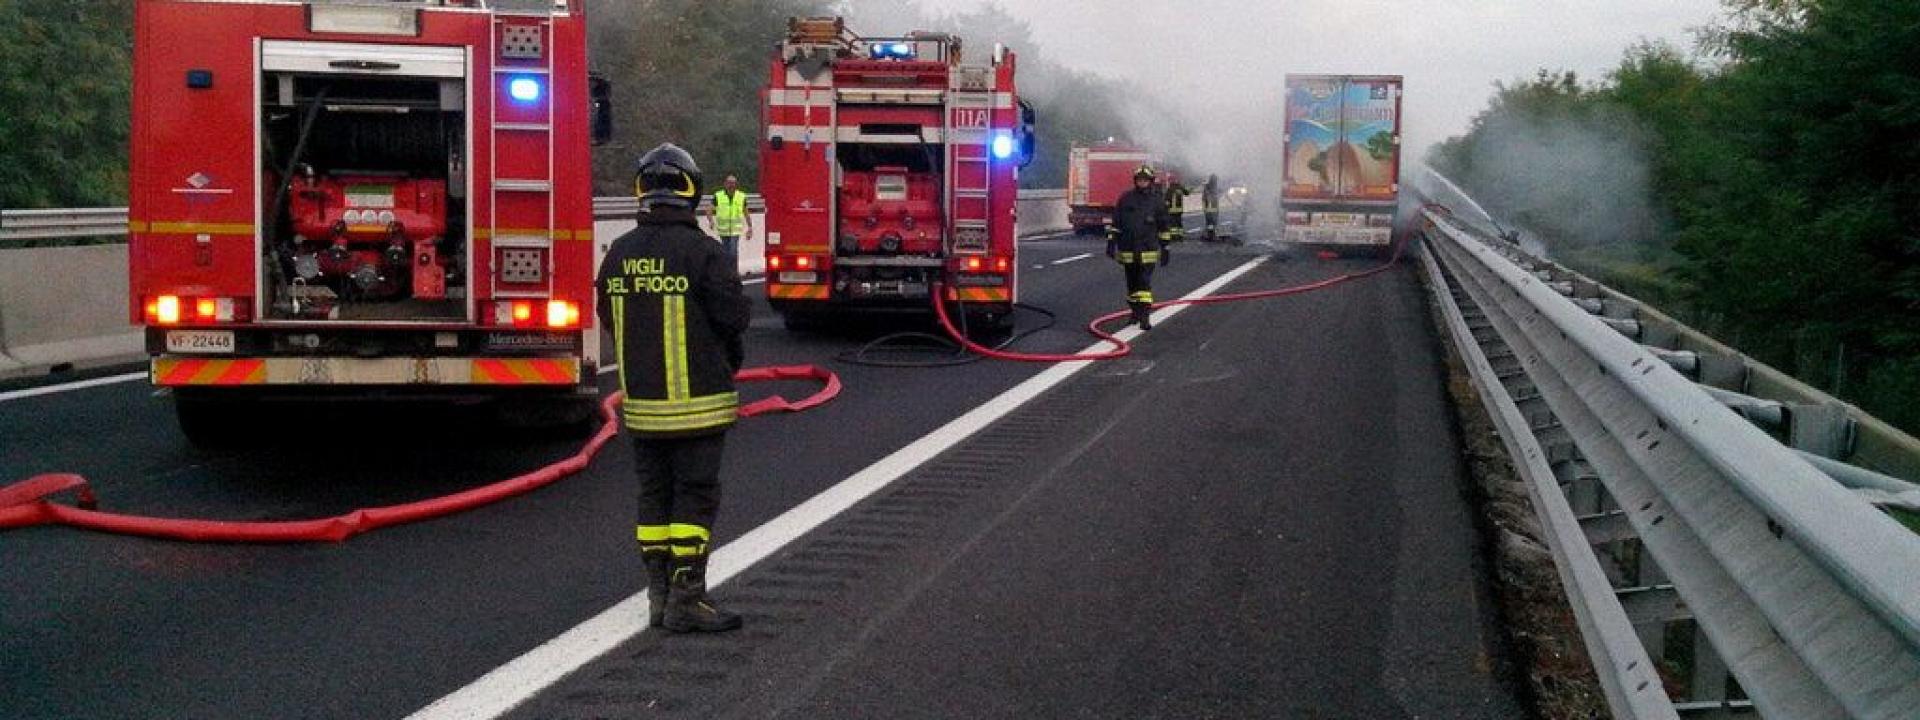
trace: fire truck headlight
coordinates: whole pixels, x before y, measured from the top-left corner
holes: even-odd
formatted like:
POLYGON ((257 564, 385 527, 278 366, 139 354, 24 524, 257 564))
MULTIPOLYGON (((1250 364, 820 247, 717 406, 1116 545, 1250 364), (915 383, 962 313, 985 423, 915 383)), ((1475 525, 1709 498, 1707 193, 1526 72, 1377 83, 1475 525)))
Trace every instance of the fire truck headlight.
POLYGON ((539 101, 543 93, 543 89, 539 80, 531 77, 517 77, 510 80, 508 84, 509 95, 515 100, 524 103, 531 103, 539 101))
POLYGON ((1005 160, 1013 156, 1015 148, 1014 140, 1010 134, 1001 133, 995 135, 992 140, 991 147, 993 158, 1005 160))

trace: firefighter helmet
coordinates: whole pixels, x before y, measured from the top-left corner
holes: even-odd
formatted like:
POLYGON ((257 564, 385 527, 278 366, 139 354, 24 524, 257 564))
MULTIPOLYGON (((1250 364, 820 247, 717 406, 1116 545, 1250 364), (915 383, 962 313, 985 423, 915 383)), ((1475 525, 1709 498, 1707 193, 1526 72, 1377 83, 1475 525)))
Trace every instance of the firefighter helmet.
POLYGON ((1150 165, 1142 164, 1136 168, 1133 174, 1133 179, 1138 180, 1144 178, 1151 182, 1156 179, 1154 170, 1150 165))
POLYGON ((635 182, 635 194, 646 206, 665 205, 692 209, 699 203, 703 185, 703 176, 691 154, 671 143, 664 143, 642 155, 637 163, 635 182))

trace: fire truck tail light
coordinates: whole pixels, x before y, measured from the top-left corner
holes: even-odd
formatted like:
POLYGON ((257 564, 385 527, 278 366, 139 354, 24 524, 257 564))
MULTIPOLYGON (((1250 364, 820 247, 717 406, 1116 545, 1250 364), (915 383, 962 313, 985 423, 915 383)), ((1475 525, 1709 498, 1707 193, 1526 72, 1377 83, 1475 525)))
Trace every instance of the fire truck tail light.
POLYGON ((512 301, 500 301, 495 304, 494 317, 495 325, 505 327, 524 327, 536 324, 536 301, 528 300, 516 300, 512 301))
POLYGON ((975 256, 966 258, 964 263, 966 272, 979 272, 983 269, 984 262, 982 258, 975 256))
POLYGON ((793 267, 798 270, 811 270, 814 266, 814 261, 812 256, 806 255, 793 256, 793 267))
POLYGON ((144 313, 147 323, 155 325, 176 325, 189 322, 198 324, 248 322, 252 320, 252 306, 250 301, 245 299, 218 297, 184 297, 173 295, 163 295, 150 298, 145 305, 144 313))
POLYGON ((999 273, 1005 273, 1011 271, 1011 262, 1010 258, 1004 257, 998 257, 994 259, 993 266, 994 272, 999 273))
POLYGON ((152 322, 163 325, 169 325, 178 324, 181 320, 181 300, 178 296, 164 295, 155 298, 147 304, 147 317, 152 322))
POLYGON ((769 255, 766 259, 767 269, 773 271, 781 270, 784 264, 784 260, 783 256, 777 255, 769 255))
POLYGON ((547 303, 547 325, 551 328, 561 329, 578 327, 580 323, 581 313, 579 305, 566 301, 554 300, 547 303))

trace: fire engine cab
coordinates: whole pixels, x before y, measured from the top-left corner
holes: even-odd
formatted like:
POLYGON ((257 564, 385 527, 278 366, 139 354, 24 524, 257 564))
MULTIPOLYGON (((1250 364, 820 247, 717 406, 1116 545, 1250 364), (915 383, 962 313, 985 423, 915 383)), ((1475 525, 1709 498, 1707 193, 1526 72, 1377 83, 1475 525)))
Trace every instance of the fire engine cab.
POLYGON ((930 310, 936 290, 976 328, 1010 328, 1018 290, 1017 217, 1018 173, 1033 154, 1033 111, 1015 94, 1015 54, 998 45, 975 59, 963 54, 961 40, 948 34, 920 32, 897 38, 861 38, 849 32, 840 18, 791 19, 788 37, 776 48, 765 94, 764 134, 761 145, 761 185, 766 204, 766 291, 770 303, 792 327, 811 325, 849 311, 930 310))
POLYGON ((588 77, 581 0, 403 0, 369 3, 310 0, 137 0, 136 8, 129 245, 133 322, 146 326, 153 383, 171 391, 184 429, 195 443, 218 442, 254 399, 425 396, 447 399, 506 400, 516 407, 592 408, 598 335, 592 331, 593 269, 589 142, 607 132, 606 84, 588 77))

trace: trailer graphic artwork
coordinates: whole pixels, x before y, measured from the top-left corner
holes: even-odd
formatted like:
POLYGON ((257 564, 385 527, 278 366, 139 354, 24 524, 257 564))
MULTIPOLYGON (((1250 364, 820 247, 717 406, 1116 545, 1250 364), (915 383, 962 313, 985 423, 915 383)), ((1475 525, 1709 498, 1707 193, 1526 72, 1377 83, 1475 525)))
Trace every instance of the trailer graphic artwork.
POLYGON ((1396 76, 1289 76, 1287 80, 1282 203, 1288 241, 1318 244, 1385 245, 1390 241, 1399 186, 1402 80, 1396 76))

